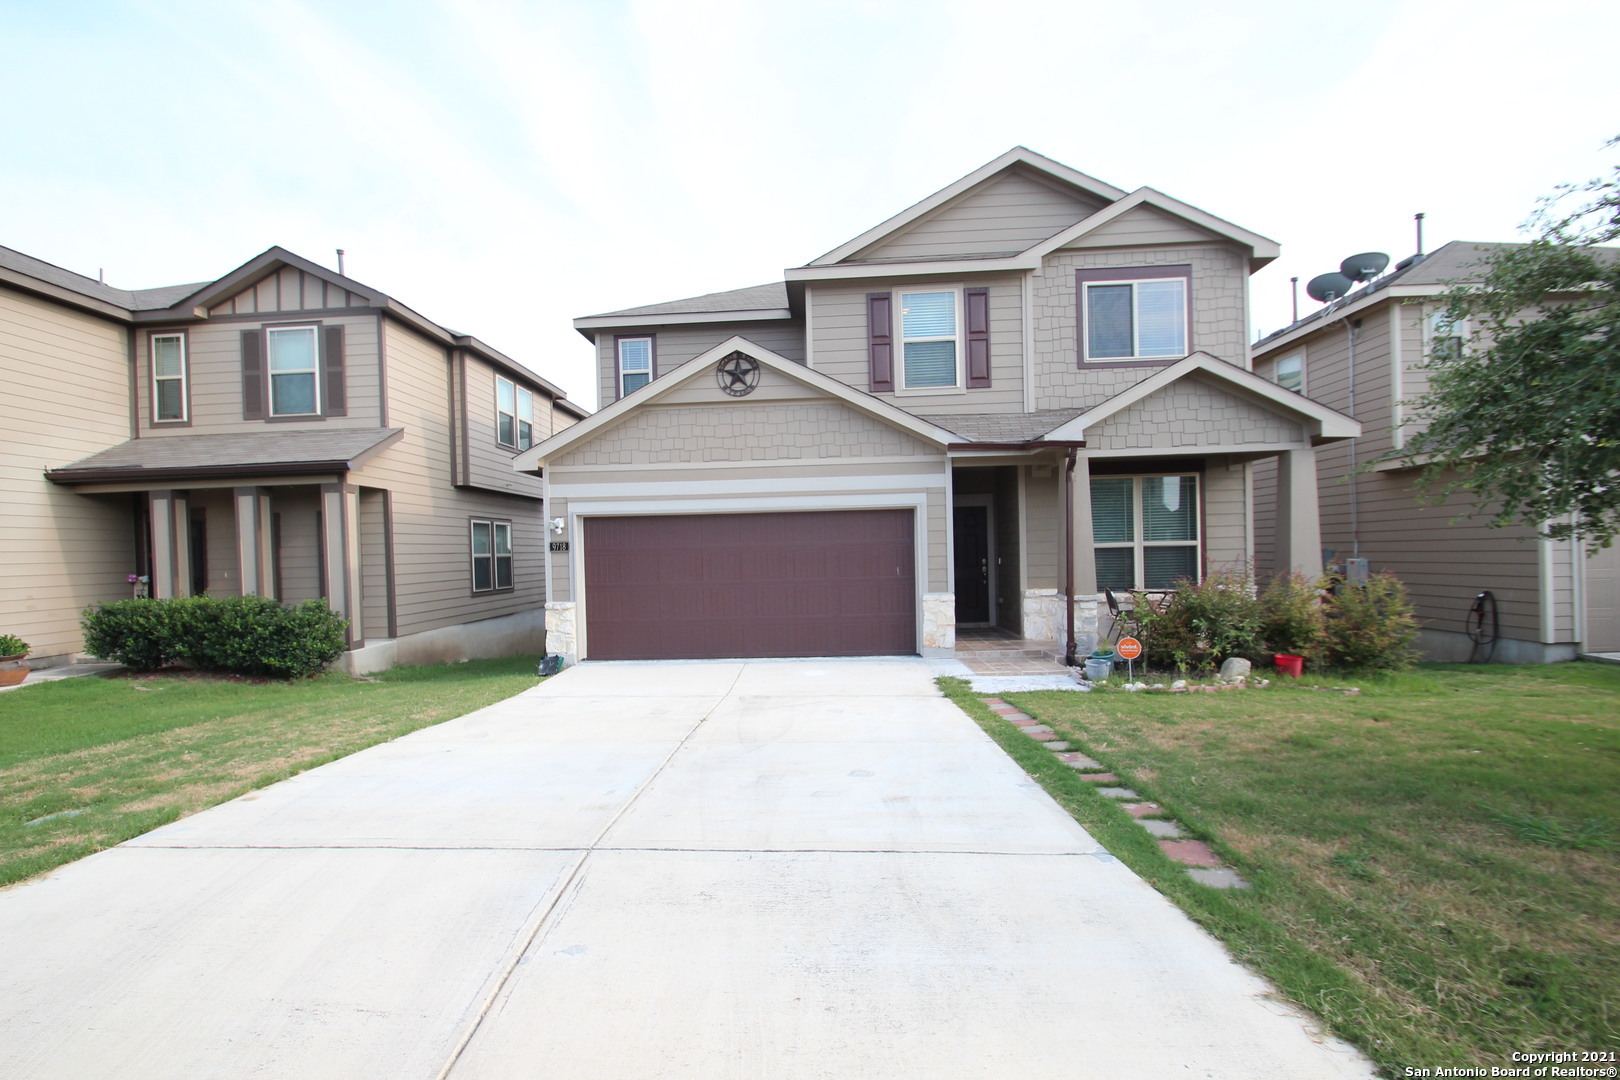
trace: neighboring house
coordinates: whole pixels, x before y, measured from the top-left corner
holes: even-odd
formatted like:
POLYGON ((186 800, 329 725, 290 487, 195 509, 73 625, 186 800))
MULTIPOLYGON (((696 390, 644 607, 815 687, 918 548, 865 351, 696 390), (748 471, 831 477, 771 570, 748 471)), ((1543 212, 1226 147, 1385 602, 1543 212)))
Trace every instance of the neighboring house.
MULTIPOLYGON (((1421 645, 1430 659, 1460 661, 1484 654, 1467 634, 1470 608, 1483 591, 1494 596, 1501 634, 1494 659, 1510 662, 1544 662, 1570 659, 1580 653, 1620 651, 1620 546, 1587 559, 1578 545, 1538 539, 1534 528, 1494 529, 1485 516, 1467 517, 1475 508, 1472 498, 1459 493, 1438 504, 1420 500, 1415 471, 1394 460, 1413 430, 1414 402, 1426 393, 1429 361, 1437 350, 1457 349, 1474 328, 1446 324, 1441 296, 1450 282, 1478 277, 1481 257, 1505 245, 1451 242, 1425 257, 1416 257, 1337 303, 1265 338, 1254 347, 1254 372, 1358 418, 1367 435, 1324 450, 1318 457, 1323 542, 1329 562, 1365 557, 1372 571, 1390 570, 1405 583, 1423 624, 1421 645), (1364 467, 1352 478, 1352 464, 1364 467)), ((1263 522, 1273 513, 1273 471, 1263 464, 1257 474, 1256 513, 1263 522)), ((1260 532, 1257 550, 1259 570, 1269 574, 1281 565, 1260 532)))
POLYGON ((1251 472, 1255 461, 1282 459, 1294 508, 1271 543, 1308 573, 1320 567, 1314 459, 1318 445, 1360 433, 1345 415, 1252 375, 1247 368, 1248 276, 1278 254, 1274 242, 1147 187, 1129 193, 1019 147, 775 283, 578 319, 574 326, 598 348, 603 409, 517 458, 520 469, 542 472, 556 542, 548 556, 548 646, 580 658, 951 653, 958 627, 996 628, 1033 641, 1073 641, 1091 648, 1102 588, 1166 588, 1177 578, 1252 559, 1251 472))
POLYGON ((586 415, 557 388, 474 338, 449 331, 376 290, 275 247, 215 281, 153 290, 123 291, 0 247, 0 358, 7 389, 0 401, 0 488, 6 496, 5 550, 10 571, 0 583, 0 628, 29 640, 37 663, 64 662, 83 649, 78 617, 86 605, 132 595, 131 574, 156 596, 259 594, 290 602, 323 597, 350 621, 351 668, 542 650, 542 484, 511 470, 516 455, 586 415))

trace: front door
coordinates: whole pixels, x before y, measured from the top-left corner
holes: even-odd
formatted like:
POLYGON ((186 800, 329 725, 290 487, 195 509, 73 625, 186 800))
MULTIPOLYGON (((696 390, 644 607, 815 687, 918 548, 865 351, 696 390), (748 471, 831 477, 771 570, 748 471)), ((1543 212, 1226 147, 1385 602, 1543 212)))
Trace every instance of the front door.
POLYGON ((959 502, 953 509, 955 595, 956 622, 958 626, 987 626, 991 624, 992 561, 990 547, 990 508, 988 504, 963 504, 959 502))

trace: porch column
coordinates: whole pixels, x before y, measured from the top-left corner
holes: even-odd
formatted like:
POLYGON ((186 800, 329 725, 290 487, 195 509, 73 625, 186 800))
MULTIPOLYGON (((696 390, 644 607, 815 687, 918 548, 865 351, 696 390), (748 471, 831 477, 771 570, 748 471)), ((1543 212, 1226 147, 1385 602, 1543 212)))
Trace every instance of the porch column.
POLYGON ((150 595, 156 598, 190 596, 191 569, 189 503, 185 493, 172 490, 149 491, 153 570, 150 595))
POLYGON ((1073 474, 1073 496, 1072 517, 1069 533, 1069 542, 1073 545, 1074 559, 1074 586, 1076 597, 1098 594, 1093 546, 1093 534, 1090 495, 1088 455, 1083 451, 1078 453, 1073 474))
POLYGON ((1306 446, 1281 453, 1278 460, 1278 503, 1275 527, 1278 569, 1285 571, 1291 569, 1314 581, 1323 573, 1315 447, 1306 446))
POLYGON ((267 489, 255 487, 236 487, 234 492, 236 533, 241 595, 269 596, 273 594, 273 574, 270 538, 270 497, 267 489))
POLYGON ((341 616, 349 620, 347 639, 351 646, 364 638, 359 593, 358 489, 341 484, 326 484, 321 486, 323 572, 322 591, 330 607, 341 616))

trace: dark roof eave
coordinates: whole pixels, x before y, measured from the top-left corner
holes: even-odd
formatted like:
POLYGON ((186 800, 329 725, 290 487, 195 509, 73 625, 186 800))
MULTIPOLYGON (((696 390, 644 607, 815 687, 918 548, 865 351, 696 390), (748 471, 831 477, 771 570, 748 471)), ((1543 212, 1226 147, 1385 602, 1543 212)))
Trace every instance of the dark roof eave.
POLYGON ((355 460, 340 460, 158 468, 131 467, 47 470, 44 475, 54 483, 66 486, 102 483, 120 483, 151 480, 154 484, 182 480, 204 480, 253 476, 316 475, 351 471, 355 466, 355 460))
POLYGON ((1088 444, 1084 441, 1032 440, 1024 442, 991 443, 985 442, 956 442, 947 444, 947 451, 993 450, 1002 451, 1027 451, 1043 449, 1084 449, 1088 444))

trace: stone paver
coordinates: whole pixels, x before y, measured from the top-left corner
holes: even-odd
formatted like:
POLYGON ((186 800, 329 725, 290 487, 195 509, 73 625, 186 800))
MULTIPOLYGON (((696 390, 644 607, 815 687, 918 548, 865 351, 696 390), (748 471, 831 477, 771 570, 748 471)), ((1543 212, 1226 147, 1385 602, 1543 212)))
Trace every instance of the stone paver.
POLYGON ((1214 868, 1222 866, 1222 861, 1205 842, 1191 839, 1162 839, 1158 841, 1161 850, 1173 860, 1188 866, 1214 868))
POLYGON ((1225 867, 1215 868, 1190 867, 1187 872, 1194 881, 1213 888, 1232 889, 1247 889, 1252 886, 1233 870, 1225 867))
POLYGON ((1133 800, 1141 797, 1138 793, 1127 787, 1098 787, 1097 792, 1105 797, 1122 800, 1133 800))
POLYGON ((1138 824, 1156 837, 1167 839, 1182 839, 1187 835, 1178 823, 1168 820, 1149 818, 1138 819, 1138 824))
POLYGON ((1086 782, 1113 785, 1118 783, 1120 778, 1115 774, 1107 772, 1081 774, 1080 778, 1086 782))
POLYGON ((1122 807, 1133 817, 1140 819, 1155 816, 1163 813, 1163 807, 1155 802, 1126 803, 1122 807))
POLYGON ((1105 768, 1098 762, 1085 754, 1077 752, 1059 753, 1059 758, 1063 763, 1085 771, 1098 770, 1105 768))

